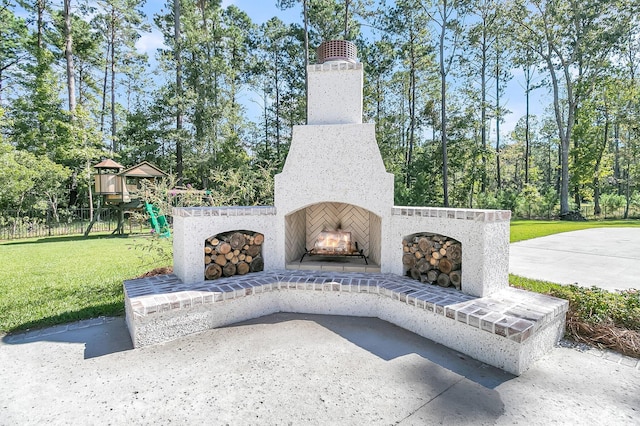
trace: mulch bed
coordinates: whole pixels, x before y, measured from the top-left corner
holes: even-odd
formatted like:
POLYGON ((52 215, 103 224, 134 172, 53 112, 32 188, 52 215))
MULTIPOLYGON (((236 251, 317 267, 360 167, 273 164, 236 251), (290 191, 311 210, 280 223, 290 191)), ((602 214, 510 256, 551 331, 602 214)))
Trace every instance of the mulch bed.
POLYGON ((141 278, 146 278, 159 275, 163 275, 172 274, 173 272, 173 268, 171 267, 159 267, 151 270, 137 277, 136 278, 136 279, 141 278))
POLYGON ((604 349, 610 349, 631 357, 640 358, 640 332, 632 330, 616 327, 612 325, 604 325, 600 324, 596 325, 589 324, 579 320, 576 315, 569 312, 567 318, 566 330, 568 335, 575 341, 598 347, 604 349))

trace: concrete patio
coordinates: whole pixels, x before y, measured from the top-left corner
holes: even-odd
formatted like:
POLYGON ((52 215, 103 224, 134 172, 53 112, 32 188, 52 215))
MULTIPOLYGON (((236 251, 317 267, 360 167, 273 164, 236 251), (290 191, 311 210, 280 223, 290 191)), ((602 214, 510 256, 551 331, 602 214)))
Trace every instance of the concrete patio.
POLYGON ((581 350, 560 345, 518 378, 378 319, 331 316, 277 314, 241 324, 207 331, 155 346, 133 349, 123 318, 103 318, 22 334, 5 336, 0 344, 0 425, 73 424, 309 424, 374 425, 403 424, 510 425, 585 424, 637 425, 640 403, 640 364, 638 360, 595 349, 581 350))

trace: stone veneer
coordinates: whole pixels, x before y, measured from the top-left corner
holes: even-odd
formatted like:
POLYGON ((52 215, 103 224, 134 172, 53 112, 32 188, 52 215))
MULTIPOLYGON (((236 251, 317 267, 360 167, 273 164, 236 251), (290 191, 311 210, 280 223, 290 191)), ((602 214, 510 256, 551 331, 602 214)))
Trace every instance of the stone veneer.
POLYGON ((390 274, 344 273, 309 271, 272 271, 187 285, 174 275, 167 275, 126 281, 124 285, 127 322, 135 348, 162 342, 207 329, 219 327, 277 312, 285 312, 376 317, 387 321, 517 375, 524 371, 540 356, 551 349, 562 334, 568 301, 511 288, 506 288, 490 297, 480 298, 464 294, 454 289, 422 284, 408 278, 390 274))

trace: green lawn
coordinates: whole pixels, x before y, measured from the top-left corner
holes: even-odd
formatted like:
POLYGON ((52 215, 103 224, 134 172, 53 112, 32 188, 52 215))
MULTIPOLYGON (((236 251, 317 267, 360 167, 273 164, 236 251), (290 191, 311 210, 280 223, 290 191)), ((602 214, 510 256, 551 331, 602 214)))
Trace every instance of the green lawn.
POLYGON ((57 324, 104 315, 117 315, 123 313, 123 298, 122 281, 137 276, 157 266, 167 266, 157 264, 159 258, 155 250, 148 250, 155 243, 146 236, 130 237, 115 237, 99 235, 86 238, 75 236, 23 240, 0 243, 0 257, 3 261, 0 266, 0 332, 14 331, 57 324))
POLYGON ((510 238, 511 243, 559 233, 593 228, 612 227, 618 228, 623 227, 640 227, 640 220, 617 220, 577 222, 563 221, 522 220, 512 220, 510 228, 511 233, 510 238))

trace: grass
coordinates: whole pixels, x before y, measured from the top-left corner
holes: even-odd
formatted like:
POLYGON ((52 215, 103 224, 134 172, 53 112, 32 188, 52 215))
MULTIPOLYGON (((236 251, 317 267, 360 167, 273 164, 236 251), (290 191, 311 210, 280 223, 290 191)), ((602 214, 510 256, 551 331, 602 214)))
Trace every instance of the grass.
POLYGON ((510 228, 511 232, 510 239, 511 243, 560 233, 595 228, 599 228, 610 227, 614 228, 629 227, 640 227, 640 220, 617 220, 595 221, 578 222, 564 221, 521 220, 512 220, 510 228))
POLYGON ((0 258, 4 260, 0 266, 0 332, 9 332, 41 327, 105 315, 118 315, 123 313, 123 280, 137 276, 159 264, 154 250, 149 250, 151 240, 147 237, 113 237, 105 235, 97 235, 86 238, 75 236, 32 239, 0 243, 0 258))

